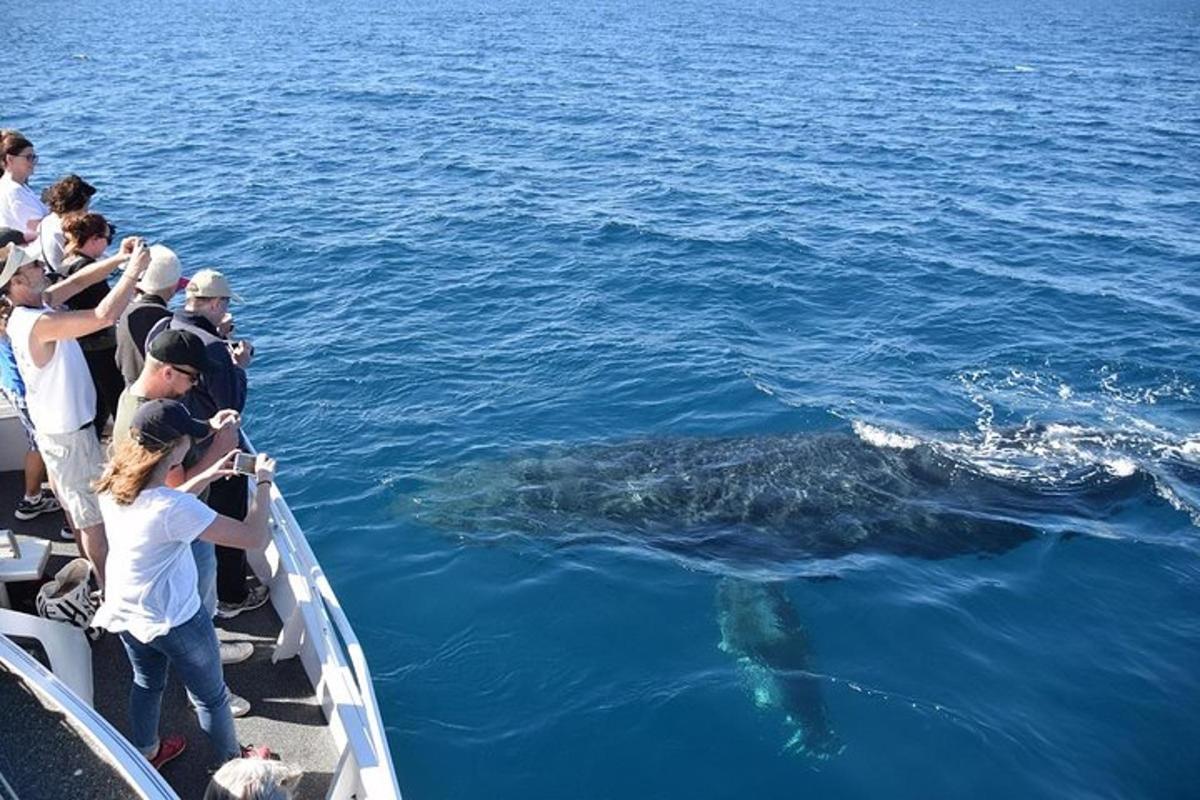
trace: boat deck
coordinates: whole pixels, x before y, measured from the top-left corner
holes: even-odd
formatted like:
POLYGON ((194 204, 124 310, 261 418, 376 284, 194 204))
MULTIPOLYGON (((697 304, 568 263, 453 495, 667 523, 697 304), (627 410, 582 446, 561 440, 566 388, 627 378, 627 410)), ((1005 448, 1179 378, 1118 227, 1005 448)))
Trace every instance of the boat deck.
MULTIPOLYGON (((231 620, 216 620, 221 640, 242 640, 254 643, 255 655, 247 662, 226 667, 226 680, 231 690, 251 702, 251 714, 235 721, 239 739, 244 743, 265 745, 305 772, 296 796, 300 798, 324 798, 339 757, 320 706, 298 658, 271 664, 271 653, 282 624, 270 604, 231 620)), ((182 685, 172 677, 164 696, 161 733, 181 733, 188 738, 189 750, 162 770, 164 776, 184 800, 201 797, 211 772, 209 744, 189 706, 182 685)), ((128 735, 127 700, 132 674, 118 637, 107 634, 93 644, 94 706, 122 733, 128 735)), ((79 553, 75 544, 61 539, 62 514, 43 515, 32 521, 18 521, 11 512, 22 493, 21 473, 0 471, 0 528, 12 528, 16 533, 44 538, 53 542, 46 578, 79 553)), ((33 613, 37 583, 8 584, 13 609, 33 613)), ((0 725, 0 737, 18 737, 22 747, 34 747, 23 730, 0 725)))

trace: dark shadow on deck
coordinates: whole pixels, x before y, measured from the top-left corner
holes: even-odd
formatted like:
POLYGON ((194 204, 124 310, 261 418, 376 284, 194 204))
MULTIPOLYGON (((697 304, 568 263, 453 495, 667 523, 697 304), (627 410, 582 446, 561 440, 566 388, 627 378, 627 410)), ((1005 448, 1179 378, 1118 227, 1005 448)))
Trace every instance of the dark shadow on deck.
MULTIPOLYGON (((281 624, 270 604, 229 621, 217 620, 218 633, 222 640, 252 641, 256 651, 249 661, 226 667, 226 681, 232 691, 251 701, 251 714, 234 722, 241 742, 266 745, 305 772, 296 798, 324 798, 338 757, 324 717, 298 657, 272 665, 271 655, 281 624)), ((163 769, 163 774, 184 800, 201 797, 213 768, 209 744, 189 706, 182 685, 172 676, 164 695, 161 734, 180 733, 188 738, 188 751, 163 769)), ((127 706, 132 671, 118 637, 107 634, 93 644, 94 706, 123 734, 129 734, 127 706)), ((74 544, 61 539, 62 514, 45 515, 29 522, 13 518, 12 511, 23 490, 19 473, 0 473, 0 528, 11 528, 18 534, 38 536, 55 542, 46 578, 79 553, 74 544)), ((38 583, 9 584, 11 602, 16 610, 32 613, 38 583)))

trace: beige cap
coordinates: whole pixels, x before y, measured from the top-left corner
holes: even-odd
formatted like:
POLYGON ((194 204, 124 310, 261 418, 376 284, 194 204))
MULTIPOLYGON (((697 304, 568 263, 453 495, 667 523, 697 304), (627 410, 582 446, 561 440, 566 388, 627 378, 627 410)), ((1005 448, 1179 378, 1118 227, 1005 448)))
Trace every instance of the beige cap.
POLYGON ((181 281, 182 275, 182 269, 178 258, 174 252, 165 246, 156 244, 150 247, 151 260, 149 265, 137 284, 137 288, 144 292, 153 292, 170 288, 182 288, 187 285, 187 281, 181 281))
POLYGON ((5 256, 3 268, 0 272, 0 292, 4 289, 19 269, 26 264, 38 261, 38 257, 34 252, 33 248, 23 248, 16 245, 9 245, 0 249, 0 253, 5 256))
POLYGON ((242 298, 233 292, 226 277, 219 271, 211 269, 201 269, 191 277, 186 290, 187 296, 201 298, 227 298, 240 302, 242 298))

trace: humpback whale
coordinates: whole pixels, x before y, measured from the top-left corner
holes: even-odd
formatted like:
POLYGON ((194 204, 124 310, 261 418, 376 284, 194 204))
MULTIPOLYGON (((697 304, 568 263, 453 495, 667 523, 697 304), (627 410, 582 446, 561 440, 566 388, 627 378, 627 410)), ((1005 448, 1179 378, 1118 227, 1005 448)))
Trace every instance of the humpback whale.
POLYGON ((1141 474, 1116 474, 1091 466, 1047 484, 995 475, 955 456, 952 449, 899 437, 880 446, 850 431, 790 435, 650 440, 553 448, 536 455, 470 464, 438 479, 415 500, 415 517, 440 527, 481 536, 530 535, 567 545, 599 540, 662 551, 719 576, 716 608, 722 648, 746 671, 756 702, 780 708, 792 732, 785 749, 817 758, 833 756, 842 749, 822 699, 822 679, 812 671, 812 649, 807 632, 783 585, 789 577, 820 575, 820 568, 850 554, 869 553, 929 559, 1003 554, 1040 534, 1019 519, 1024 512, 1058 508, 1070 519, 1100 517, 1131 494, 1141 496, 1145 488, 1141 474))

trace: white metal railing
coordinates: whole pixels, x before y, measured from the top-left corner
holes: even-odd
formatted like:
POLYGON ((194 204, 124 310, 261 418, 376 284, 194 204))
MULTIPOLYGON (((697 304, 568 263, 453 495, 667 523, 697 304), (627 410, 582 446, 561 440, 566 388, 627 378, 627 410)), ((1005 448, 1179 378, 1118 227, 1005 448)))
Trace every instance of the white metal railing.
POLYGON ((271 488, 272 543, 259 554, 250 554, 257 572, 271 585, 272 601, 284 625, 276 650, 277 659, 298 654, 325 712, 341 754, 327 798, 365 798, 369 800, 399 800, 400 793, 365 654, 340 603, 312 551, 303 531, 276 485, 271 488))

